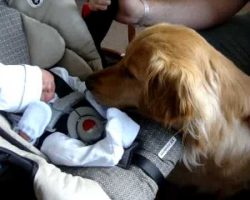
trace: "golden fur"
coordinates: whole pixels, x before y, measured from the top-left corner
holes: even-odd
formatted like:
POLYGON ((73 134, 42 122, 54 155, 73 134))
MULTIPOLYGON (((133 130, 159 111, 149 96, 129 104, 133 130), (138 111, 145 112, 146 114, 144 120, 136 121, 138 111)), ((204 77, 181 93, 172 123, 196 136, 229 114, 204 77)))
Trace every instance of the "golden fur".
POLYGON ((118 64, 90 76, 87 81, 87 85, 93 93, 97 100, 109 106, 126 107, 135 107, 143 114, 167 126, 172 126, 182 131, 183 137, 184 151, 182 159, 185 166, 191 170, 192 178, 188 177, 190 173, 183 174, 188 178, 181 177, 182 182, 189 182, 217 192, 228 193, 238 190, 250 179, 250 90, 250 78, 242 72, 229 60, 211 46, 196 32, 186 27, 166 24, 158 24, 143 31, 129 44, 125 56, 118 64))

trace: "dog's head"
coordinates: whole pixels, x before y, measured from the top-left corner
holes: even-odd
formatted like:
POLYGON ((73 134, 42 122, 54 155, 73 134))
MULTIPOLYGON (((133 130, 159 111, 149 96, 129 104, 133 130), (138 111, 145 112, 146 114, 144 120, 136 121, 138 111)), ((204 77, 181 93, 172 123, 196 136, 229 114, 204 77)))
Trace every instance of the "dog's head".
POLYGON ((127 49, 125 57, 116 65, 90 76, 87 80, 87 85, 99 101, 109 106, 126 107, 135 107, 143 113, 169 125, 183 120, 192 118, 198 108, 199 110, 201 105, 198 101, 199 98, 204 98, 204 92, 202 88, 202 79, 213 79, 212 87, 216 91, 216 77, 210 77, 212 74, 207 74, 206 69, 209 65, 210 47, 197 33, 190 29, 180 26, 161 24, 147 29, 138 35, 130 44, 127 49))

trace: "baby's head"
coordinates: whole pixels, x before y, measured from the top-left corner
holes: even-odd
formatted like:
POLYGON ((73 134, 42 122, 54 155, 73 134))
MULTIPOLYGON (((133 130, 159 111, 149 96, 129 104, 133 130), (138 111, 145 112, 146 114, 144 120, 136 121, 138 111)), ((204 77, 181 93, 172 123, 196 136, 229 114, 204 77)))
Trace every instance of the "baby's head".
POLYGON ((53 75, 48 71, 42 69, 36 66, 22 65, 1 65, 0 96, 0 103, 1 101, 0 109, 11 112, 18 112, 22 111, 32 102, 42 100, 40 101, 48 102, 54 98, 55 94, 55 84, 53 75))

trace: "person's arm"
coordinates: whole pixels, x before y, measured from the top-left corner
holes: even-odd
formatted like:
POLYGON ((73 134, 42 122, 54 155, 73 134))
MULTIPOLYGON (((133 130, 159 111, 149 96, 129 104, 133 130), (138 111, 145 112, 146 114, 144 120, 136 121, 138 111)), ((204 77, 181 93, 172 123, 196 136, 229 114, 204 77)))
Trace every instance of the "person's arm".
POLYGON ((136 24, 140 23, 146 26, 161 22, 165 22, 177 24, 182 24, 196 29, 200 29, 209 27, 223 22, 236 13, 249 1, 247 0, 119 0, 119 10, 116 20, 122 23, 131 24, 136 24), (149 11, 144 17, 144 6, 143 1, 146 1, 149 7, 149 11))

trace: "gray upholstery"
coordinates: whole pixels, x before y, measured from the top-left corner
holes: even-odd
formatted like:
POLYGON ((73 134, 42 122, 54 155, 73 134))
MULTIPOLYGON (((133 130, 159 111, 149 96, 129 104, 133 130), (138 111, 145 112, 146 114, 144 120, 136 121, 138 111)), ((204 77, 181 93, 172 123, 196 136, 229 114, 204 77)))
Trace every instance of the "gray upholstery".
MULTIPOLYGON (((108 168, 62 168, 62 170, 74 175, 78 175, 84 177, 89 178, 96 181, 101 185, 105 192, 109 195, 111 199, 118 200, 151 200, 155 199, 158 189, 157 184, 139 168, 135 165, 131 165, 130 169, 123 169, 118 167, 108 168)), ((141 127, 138 139, 141 145, 140 150, 137 152, 147 158, 159 168, 164 177, 167 177, 181 157, 182 147, 180 137, 175 144, 165 156, 161 159, 157 156, 160 151, 173 135, 174 135, 175 131, 171 129, 165 129, 159 124, 155 122, 145 119, 141 118, 139 121, 141 127)))
POLYGON ((25 34, 23 28, 23 26, 21 18, 20 13, 14 9, 5 6, 5 5, 4 1, 0 1, 0 62, 6 64, 22 64, 26 63, 29 64, 30 62, 28 47, 25 34))

